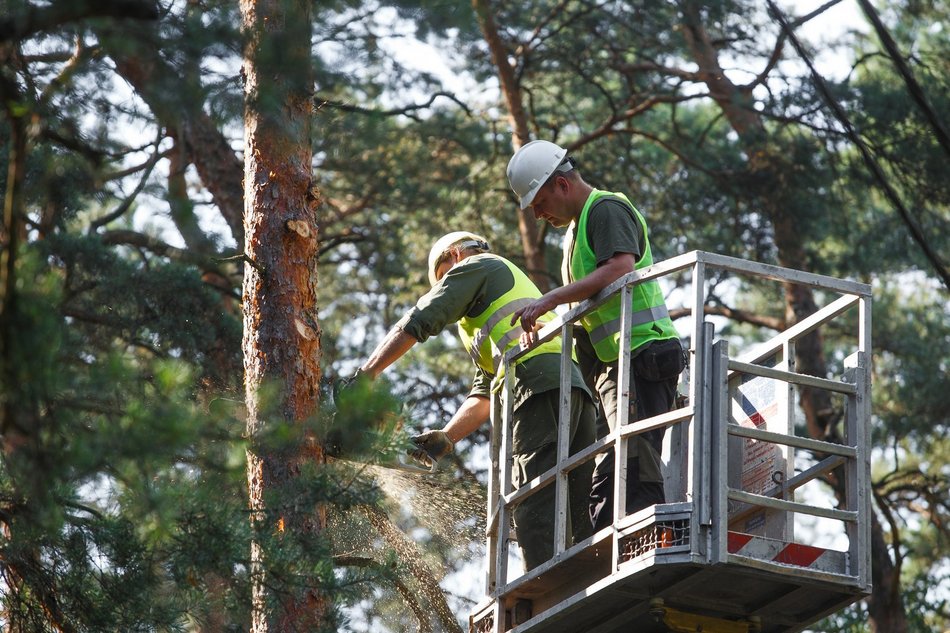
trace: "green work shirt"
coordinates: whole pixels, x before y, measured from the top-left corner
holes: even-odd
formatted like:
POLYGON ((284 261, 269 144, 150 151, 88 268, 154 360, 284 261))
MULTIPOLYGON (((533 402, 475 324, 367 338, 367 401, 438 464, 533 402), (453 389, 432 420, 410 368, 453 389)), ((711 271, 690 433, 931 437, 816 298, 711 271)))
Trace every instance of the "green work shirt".
MULTIPOLYGON (((618 253, 630 253, 638 261, 644 252, 643 233, 638 222, 634 221, 626 207, 616 199, 605 198, 596 202, 589 212, 587 223, 587 234, 588 242, 596 257, 598 267, 618 253)), ((570 254, 577 234, 568 235, 564 250, 564 260, 562 264, 562 278, 566 281, 569 277, 567 270, 570 265, 570 254)), ((575 222, 572 230, 576 232, 578 226, 575 222)))
POLYGON ((617 200, 608 198, 597 201, 590 211, 587 222, 588 243, 595 254, 598 267, 617 253, 631 253, 637 261, 644 251, 643 240, 643 233, 639 224, 633 219, 625 206, 617 200))
MULTIPOLYGON (((396 326, 420 342, 440 333, 444 328, 455 323, 465 316, 475 317, 481 314, 496 300, 513 287, 515 280, 506 265, 499 258, 475 255, 467 258, 450 269, 443 278, 406 313, 396 326)), ((514 366, 513 407, 517 408, 533 395, 560 388, 560 354, 540 354, 514 366)), ((470 396, 490 397, 493 375, 477 367, 470 396)), ((590 394, 575 363, 572 363, 572 387, 581 389, 590 394)))
MULTIPOLYGON (((630 214, 627 207, 615 198, 606 197, 595 202, 589 212, 587 222, 587 240, 595 256, 598 267, 618 253, 631 253, 636 261, 641 258, 645 249, 644 234, 640 225, 630 214)), ((594 386, 603 364, 597 357, 587 332, 578 324, 575 328, 576 351, 581 369, 588 385, 594 386)), ((576 233, 579 224, 574 223, 572 229, 565 237, 562 267, 562 277, 568 284, 570 263, 573 246, 577 239, 576 233)), ((569 307, 574 307, 578 303, 572 303, 569 307)))

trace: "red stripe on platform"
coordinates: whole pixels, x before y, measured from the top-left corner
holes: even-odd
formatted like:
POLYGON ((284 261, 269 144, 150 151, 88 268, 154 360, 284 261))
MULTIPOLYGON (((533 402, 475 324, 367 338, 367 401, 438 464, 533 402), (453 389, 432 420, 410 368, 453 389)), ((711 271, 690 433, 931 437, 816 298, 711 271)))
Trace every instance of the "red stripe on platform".
POLYGON ((776 562, 804 567, 808 567, 818 559, 826 550, 796 543, 790 543, 772 559, 776 562))
POLYGON ((729 531, 727 543, 729 553, 736 553, 744 547, 748 542, 754 538, 752 535, 736 532, 729 531))

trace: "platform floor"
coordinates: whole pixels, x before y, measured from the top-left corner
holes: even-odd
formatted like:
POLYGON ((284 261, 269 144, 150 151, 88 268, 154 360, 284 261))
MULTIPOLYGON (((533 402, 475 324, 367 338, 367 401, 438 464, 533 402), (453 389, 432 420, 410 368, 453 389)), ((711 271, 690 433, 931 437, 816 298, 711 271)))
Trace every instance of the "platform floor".
POLYGON ((586 574, 578 568, 562 570, 526 584, 506 597, 506 603, 512 606, 519 599, 531 600, 534 608, 533 617, 509 629, 512 633, 668 633, 668 629, 651 610, 651 601, 661 599, 666 607, 695 614, 741 622, 752 616, 759 616, 762 633, 791 633, 801 631, 809 625, 864 596, 858 589, 847 585, 800 578, 791 567, 785 575, 731 563, 707 565, 690 562, 687 553, 670 552, 659 556, 649 555, 624 563, 618 573, 611 577, 598 576, 589 559, 584 563, 586 574), (575 581, 586 575, 591 581, 577 584, 565 581, 578 572, 575 581))

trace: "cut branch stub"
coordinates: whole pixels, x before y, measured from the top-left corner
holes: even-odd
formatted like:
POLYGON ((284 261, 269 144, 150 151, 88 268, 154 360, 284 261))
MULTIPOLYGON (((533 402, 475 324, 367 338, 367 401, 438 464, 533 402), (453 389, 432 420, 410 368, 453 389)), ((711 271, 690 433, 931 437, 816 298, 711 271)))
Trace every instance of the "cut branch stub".
POLYGON ((298 234, 305 239, 309 239, 312 234, 310 226, 305 221, 299 220, 288 220, 286 223, 286 228, 291 231, 298 234))

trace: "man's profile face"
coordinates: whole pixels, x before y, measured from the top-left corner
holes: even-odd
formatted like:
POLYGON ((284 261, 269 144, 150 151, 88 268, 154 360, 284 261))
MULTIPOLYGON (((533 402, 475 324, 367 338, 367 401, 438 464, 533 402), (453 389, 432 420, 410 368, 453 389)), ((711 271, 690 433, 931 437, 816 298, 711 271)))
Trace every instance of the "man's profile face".
POLYGON ((435 276, 437 281, 441 280, 444 276, 457 262, 457 258, 454 253, 449 253, 448 255, 444 256, 435 269, 435 276))
POLYGON ((567 181, 563 177, 555 176, 541 187, 530 205, 536 219, 542 219, 555 227, 566 227, 573 219, 573 215, 568 211, 566 195, 567 181))

